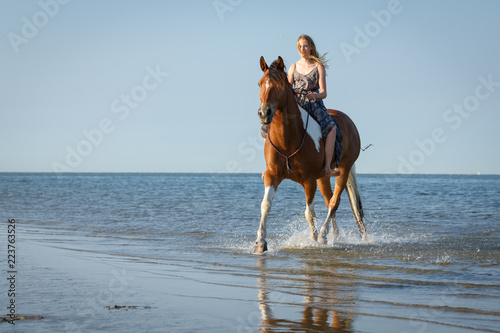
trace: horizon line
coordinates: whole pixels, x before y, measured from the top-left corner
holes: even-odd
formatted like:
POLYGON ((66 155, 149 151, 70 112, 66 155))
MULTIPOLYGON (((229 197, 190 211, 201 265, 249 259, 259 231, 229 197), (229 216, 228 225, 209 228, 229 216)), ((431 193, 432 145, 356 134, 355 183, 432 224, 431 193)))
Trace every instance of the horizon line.
MULTIPOLYGON (((95 174, 182 174, 186 175, 193 174, 209 174, 232 175, 259 175, 262 173, 260 172, 197 172, 159 171, 93 171, 71 172, 36 171, 0 171, 0 174, 38 174, 61 175, 95 174)), ((399 175, 403 176, 418 175, 433 175, 431 176, 440 175, 473 176, 499 176, 500 174, 490 173, 426 173, 388 173, 366 172, 357 172, 358 175, 399 175)))

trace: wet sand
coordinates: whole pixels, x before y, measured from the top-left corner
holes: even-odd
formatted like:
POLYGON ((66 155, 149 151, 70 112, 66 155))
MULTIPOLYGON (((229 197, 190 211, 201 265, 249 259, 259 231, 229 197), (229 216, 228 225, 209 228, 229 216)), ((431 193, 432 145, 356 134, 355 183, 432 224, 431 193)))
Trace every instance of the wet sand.
MULTIPOLYGON (((30 332, 208 332, 279 332, 300 331, 315 332, 324 331, 347 332, 462 332, 471 331, 462 325, 443 325, 428 319, 423 321, 409 319, 410 313, 392 313, 384 308, 384 304, 367 302, 364 306, 359 306, 359 292, 351 287, 351 283, 338 284, 330 291, 326 291, 332 278, 301 274, 280 276, 279 270, 267 270, 267 262, 273 262, 273 255, 261 256, 234 253, 235 263, 217 263, 191 259, 163 259, 106 254, 94 249, 86 238, 52 232, 39 232, 25 230, 18 243, 16 314, 21 317, 14 326, 0 321, 1 331, 30 332), (288 281, 302 285, 297 293, 295 288, 283 291, 288 281), (234 264, 242 260, 256 263, 253 269, 234 264), (280 280, 280 291, 275 286, 275 280, 280 280)), ((0 287, 6 289, 5 280, 0 287)))
MULTIPOLYGON (((16 315, 25 317, 15 321, 14 326, 6 322, 0 323, 1 331, 36 332, 125 332, 208 331, 219 332, 237 329, 239 316, 254 311, 251 289, 214 285, 215 280, 222 280, 199 270, 174 263, 166 264, 143 258, 137 259, 96 253, 89 249, 68 249, 68 244, 51 243, 42 238, 32 237, 19 241, 19 262, 17 272, 16 315)), ((254 279, 248 278, 247 283, 251 283, 254 279)))

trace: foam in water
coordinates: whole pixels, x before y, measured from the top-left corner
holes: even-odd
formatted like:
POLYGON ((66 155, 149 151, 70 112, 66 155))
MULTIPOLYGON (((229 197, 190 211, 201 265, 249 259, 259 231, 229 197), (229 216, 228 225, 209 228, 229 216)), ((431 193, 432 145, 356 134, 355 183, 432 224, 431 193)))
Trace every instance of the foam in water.
POLYGON ((280 248, 300 248, 298 249, 307 248, 316 248, 327 247, 327 246, 311 239, 310 236, 310 231, 307 229, 299 232, 296 232, 290 237, 280 244, 279 245, 280 248))
POLYGON ((287 249, 320 248, 335 247, 341 245, 372 245, 395 244, 420 242, 429 239, 427 235, 408 234, 404 236, 399 236, 387 231, 368 232, 367 241, 362 240, 356 229, 347 229, 339 228, 339 238, 334 238, 331 232, 328 233, 327 238, 327 244, 325 245, 311 239, 309 229, 294 231, 292 235, 285 238, 286 239, 281 238, 277 245, 280 248, 287 249))
POLYGON ((445 253, 442 255, 437 255, 439 256, 435 259, 437 260, 432 261, 433 263, 443 265, 451 264, 453 261, 453 259, 449 254, 445 253))

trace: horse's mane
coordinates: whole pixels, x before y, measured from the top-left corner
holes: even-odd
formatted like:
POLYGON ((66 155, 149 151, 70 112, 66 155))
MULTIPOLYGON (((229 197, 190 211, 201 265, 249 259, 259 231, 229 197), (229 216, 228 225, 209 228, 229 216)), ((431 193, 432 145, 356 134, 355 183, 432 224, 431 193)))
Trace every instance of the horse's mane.
POLYGON ((278 86, 288 86, 289 88, 288 78, 286 72, 286 67, 283 68, 283 70, 279 69, 277 64, 277 60, 274 60, 269 68, 269 76, 270 80, 278 86))

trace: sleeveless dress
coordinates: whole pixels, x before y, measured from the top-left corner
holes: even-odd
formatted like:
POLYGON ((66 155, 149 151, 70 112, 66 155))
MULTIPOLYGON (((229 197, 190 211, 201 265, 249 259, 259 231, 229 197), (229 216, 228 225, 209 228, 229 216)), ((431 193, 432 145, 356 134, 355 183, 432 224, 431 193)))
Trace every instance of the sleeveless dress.
POLYGON ((318 122, 320 126, 323 140, 326 140, 327 135, 334 127, 336 128, 335 151, 335 167, 339 167, 339 162, 342 151, 342 135, 340 129, 329 114, 322 100, 320 99, 315 101, 307 99, 306 95, 310 93, 319 93, 319 75, 318 66, 317 66, 307 74, 302 74, 297 71, 296 66, 294 69, 294 91, 296 94, 296 99, 299 105, 308 112, 310 116, 318 122))

